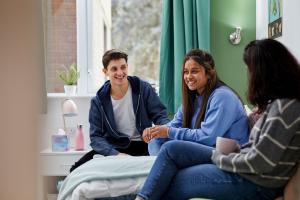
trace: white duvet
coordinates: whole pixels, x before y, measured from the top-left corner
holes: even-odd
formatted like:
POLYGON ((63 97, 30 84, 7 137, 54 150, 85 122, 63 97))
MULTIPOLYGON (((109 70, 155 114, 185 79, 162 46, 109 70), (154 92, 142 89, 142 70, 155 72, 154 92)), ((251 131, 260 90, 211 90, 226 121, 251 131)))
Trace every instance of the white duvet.
POLYGON ((155 157, 147 156, 136 157, 130 156, 110 156, 108 157, 94 158, 76 169, 66 177, 59 191, 58 200, 82 200, 107 197, 113 197, 131 194, 136 194, 141 188, 153 164, 155 157))
POLYGON ((136 194, 141 188, 146 178, 146 176, 144 177, 126 178, 119 180, 107 180, 95 181, 85 182, 80 184, 74 189, 72 193, 68 195, 67 200, 84 200, 97 198, 110 197, 115 197, 124 195, 129 194, 136 194))

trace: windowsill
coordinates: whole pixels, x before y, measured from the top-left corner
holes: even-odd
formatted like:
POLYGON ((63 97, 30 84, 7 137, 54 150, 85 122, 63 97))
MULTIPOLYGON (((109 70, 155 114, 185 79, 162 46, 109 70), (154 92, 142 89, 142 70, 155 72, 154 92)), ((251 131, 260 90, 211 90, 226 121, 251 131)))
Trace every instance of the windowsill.
POLYGON ((64 93, 47 93, 47 98, 90 98, 95 96, 95 94, 91 94, 79 95, 75 95, 69 96, 71 95, 67 95, 64 93))

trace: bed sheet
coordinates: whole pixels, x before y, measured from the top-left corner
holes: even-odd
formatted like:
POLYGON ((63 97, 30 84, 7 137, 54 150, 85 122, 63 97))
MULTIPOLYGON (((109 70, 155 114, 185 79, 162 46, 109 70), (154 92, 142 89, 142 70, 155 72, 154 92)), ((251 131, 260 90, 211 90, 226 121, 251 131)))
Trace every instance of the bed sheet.
POLYGON ((130 156, 107 156, 109 157, 95 158, 79 167, 66 177, 59 191, 58 200, 82 200, 100 198, 122 196, 132 194, 136 194, 141 188, 154 162, 156 157, 150 156, 142 156, 138 157, 130 156))

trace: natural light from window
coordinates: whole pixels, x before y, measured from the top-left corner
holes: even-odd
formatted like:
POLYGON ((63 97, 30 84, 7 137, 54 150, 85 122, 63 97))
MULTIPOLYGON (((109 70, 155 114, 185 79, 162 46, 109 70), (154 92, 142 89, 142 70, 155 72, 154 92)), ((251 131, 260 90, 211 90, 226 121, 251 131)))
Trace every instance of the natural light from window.
POLYGON ((162 2, 159 0, 145 0, 141 1, 135 0, 114 0, 110 1, 96 0, 85 1, 73 0, 43 0, 43 5, 45 48, 46 55, 45 60, 46 84, 48 93, 64 93, 64 83, 58 78, 57 71, 75 62, 80 73, 80 77, 77 83, 77 95, 94 95, 104 82, 105 78, 102 72, 102 56, 105 51, 112 48, 116 48, 125 51, 129 56, 129 75, 135 75, 153 84, 157 87, 159 78, 159 56, 161 25, 161 6, 162 2))

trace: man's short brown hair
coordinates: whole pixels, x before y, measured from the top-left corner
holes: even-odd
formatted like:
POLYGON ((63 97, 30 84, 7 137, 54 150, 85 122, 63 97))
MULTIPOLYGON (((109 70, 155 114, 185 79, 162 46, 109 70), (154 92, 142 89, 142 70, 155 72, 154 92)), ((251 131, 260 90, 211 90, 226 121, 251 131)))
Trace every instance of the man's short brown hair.
POLYGON ((124 58, 126 61, 127 64, 128 55, 125 53, 116 49, 113 49, 106 51, 103 56, 102 59, 103 66, 106 70, 108 66, 110 61, 112 60, 116 60, 124 58))

